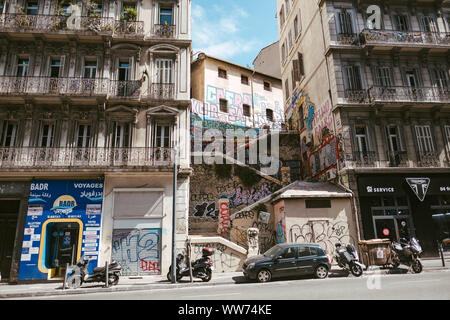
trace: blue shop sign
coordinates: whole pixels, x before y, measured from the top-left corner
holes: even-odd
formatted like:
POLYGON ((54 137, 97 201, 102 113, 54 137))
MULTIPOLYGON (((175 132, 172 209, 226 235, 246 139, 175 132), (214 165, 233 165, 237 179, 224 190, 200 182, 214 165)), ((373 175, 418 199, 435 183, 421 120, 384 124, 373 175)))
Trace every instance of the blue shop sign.
POLYGON ((65 265, 74 263, 82 256, 90 256, 92 260, 89 266, 89 272, 97 265, 99 248, 104 181, 100 180, 63 180, 34 180, 31 184, 27 215, 24 233, 19 273, 19 280, 48 279, 64 276, 65 265))

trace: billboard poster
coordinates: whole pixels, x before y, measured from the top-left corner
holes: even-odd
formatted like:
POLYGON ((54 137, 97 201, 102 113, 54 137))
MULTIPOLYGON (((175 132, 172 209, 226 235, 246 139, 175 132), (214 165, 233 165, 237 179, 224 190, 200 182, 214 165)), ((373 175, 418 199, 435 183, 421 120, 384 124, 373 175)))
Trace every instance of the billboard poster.
POLYGON ((31 184, 22 248, 19 271, 19 280, 48 279, 64 275, 63 271, 67 263, 71 264, 82 256, 88 256, 92 259, 89 265, 89 272, 97 266, 100 237, 103 191, 104 184, 103 180, 33 180, 31 184))

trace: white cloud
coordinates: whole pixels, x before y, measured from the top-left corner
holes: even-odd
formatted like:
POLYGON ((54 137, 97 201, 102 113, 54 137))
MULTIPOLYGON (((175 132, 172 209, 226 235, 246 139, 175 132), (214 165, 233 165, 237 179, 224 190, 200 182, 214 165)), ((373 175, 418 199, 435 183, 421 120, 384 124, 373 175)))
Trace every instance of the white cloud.
POLYGON ((258 42, 254 39, 249 39, 243 27, 247 24, 245 20, 250 15, 244 10, 238 6, 226 7, 221 7, 214 5, 207 9, 197 4, 192 4, 192 34, 193 48, 194 52, 202 51, 209 55, 224 59, 230 60, 237 55, 241 53, 248 53, 257 48, 258 42))

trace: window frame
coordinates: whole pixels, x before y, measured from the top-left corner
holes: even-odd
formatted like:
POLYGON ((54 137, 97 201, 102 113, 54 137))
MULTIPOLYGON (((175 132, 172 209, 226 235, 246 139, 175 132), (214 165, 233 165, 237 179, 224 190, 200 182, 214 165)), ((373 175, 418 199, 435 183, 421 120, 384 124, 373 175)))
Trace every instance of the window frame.
POLYGON ((228 107, 228 100, 226 99, 220 98, 219 101, 219 111, 222 112, 227 113, 229 112, 228 107))
POLYGON ((224 69, 219 67, 218 70, 218 77, 224 79, 228 79, 227 71, 224 69))

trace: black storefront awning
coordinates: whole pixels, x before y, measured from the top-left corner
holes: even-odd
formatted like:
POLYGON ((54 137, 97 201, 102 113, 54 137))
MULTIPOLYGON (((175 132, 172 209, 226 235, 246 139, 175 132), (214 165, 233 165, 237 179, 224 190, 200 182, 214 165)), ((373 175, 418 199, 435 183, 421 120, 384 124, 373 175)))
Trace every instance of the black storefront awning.
POLYGON ((362 176, 358 177, 358 188, 359 196, 383 196, 387 195, 394 196, 403 196, 408 195, 412 192, 417 196, 420 201, 423 201, 427 195, 450 195, 450 174, 445 175, 441 174, 442 175, 380 175, 362 176))

